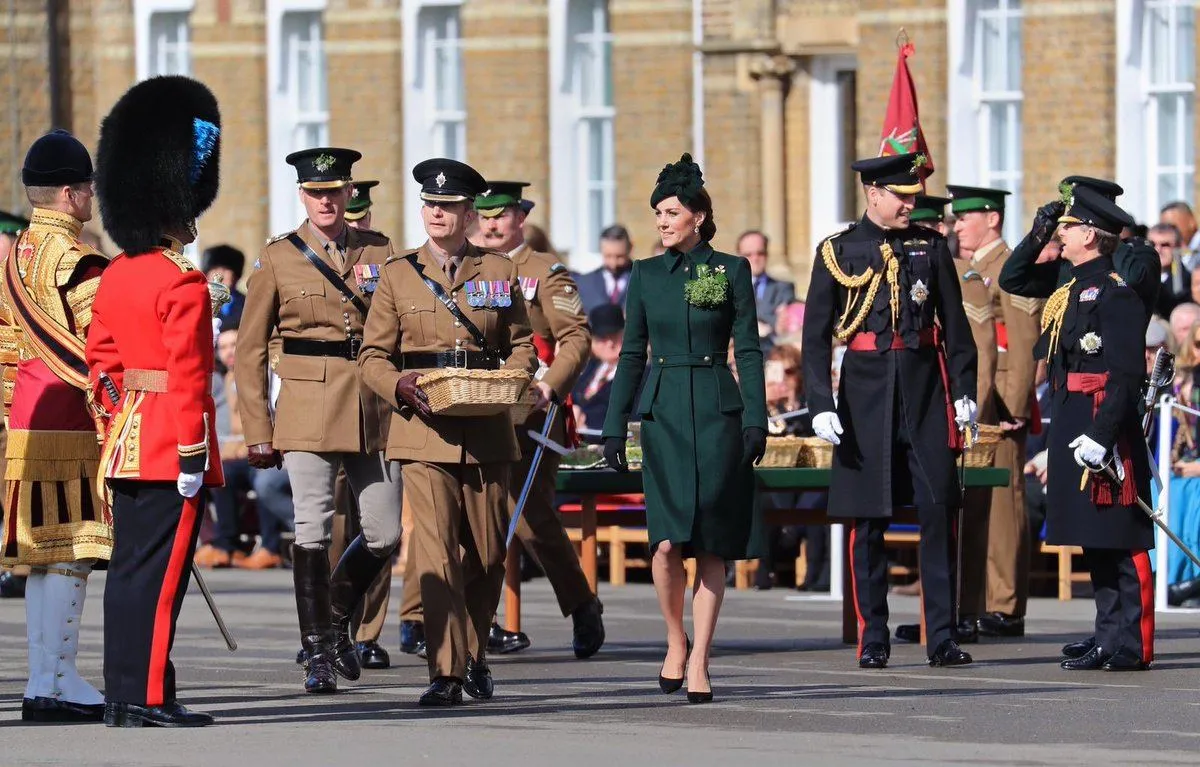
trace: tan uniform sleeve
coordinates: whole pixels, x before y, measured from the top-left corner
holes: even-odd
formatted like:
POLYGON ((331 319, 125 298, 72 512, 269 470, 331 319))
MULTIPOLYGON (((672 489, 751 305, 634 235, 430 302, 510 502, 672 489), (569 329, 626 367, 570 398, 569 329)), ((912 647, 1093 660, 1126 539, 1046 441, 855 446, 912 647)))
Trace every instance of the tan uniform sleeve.
POLYGON ((378 284, 374 292, 364 326, 363 343, 357 362, 363 382, 379 396, 397 409, 405 405, 397 398, 396 387, 402 375, 393 361, 393 355, 398 352, 400 339, 400 322, 395 300, 395 288, 392 284, 392 270, 388 264, 382 269, 378 284))
POLYGON ((591 333, 574 280, 566 269, 548 270, 539 291, 539 302, 558 347, 553 362, 542 380, 550 386, 561 401, 571 392, 590 356, 591 333))
POLYGON ((1004 390, 998 393, 1012 417, 1026 419, 1030 418, 1030 405, 1037 363, 1033 358, 1033 349, 1041 333, 1040 321, 1043 302, 1039 299, 1014 296, 1000 290, 1000 304, 1008 336, 1007 368, 1004 383, 1004 390))
POLYGON ((516 265, 512 263, 509 276, 512 305, 505 309, 505 319, 507 326, 507 337, 501 340, 502 347, 507 346, 507 354, 504 369, 517 370, 524 370, 531 376, 535 374, 538 368, 538 362, 536 349, 532 342, 532 332, 525 301, 520 285, 516 265))
POLYGON ((238 409, 247 446, 272 443, 274 437, 269 405, 268 346, 278 323, 280 301, 277 282, 268 249, 264 248, 249 279, 247 295, 239 327, 235 367, 235 379, 238 392, 238 409))
POLYGON ((995 385, 998 357, 997 337, 994 314, 988 292, 981 279, 975 278, 963 282, 964 311, 968 319, 977 351, 977 405, 980 422, 994 424, 996 420, 995 385))

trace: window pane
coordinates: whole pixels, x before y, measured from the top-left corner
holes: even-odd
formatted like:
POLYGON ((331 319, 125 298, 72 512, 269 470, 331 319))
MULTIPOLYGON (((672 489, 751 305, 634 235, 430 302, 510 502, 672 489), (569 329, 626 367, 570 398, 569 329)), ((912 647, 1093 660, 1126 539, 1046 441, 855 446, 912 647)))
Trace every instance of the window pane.
POLYGON ((1008 122, 1004 104, 991 104, 986 107, 988 111, 987 124, 987 129, 989 141, 989 161, 987 170, 993 173, 1002 173, 1009 167, 1011 159, 1008 152, 1008 122))
POLYGON ((1178 148, 1176 140, 1179 115, 1179 101, 1177 97, 1172 95, 1159 95, 1157 99, 1158 110, 1157 123, 1158 165, 1162 167, 1169 167, 1177 164, 1179 157, 1178 148))
POLYGON ((598 248, 599 233, 607 223, 605 215, 605 194, 601 189, 588 192, 588 205, 586 242, 590 243, 589 248, 598 248))
POLYGON ((1022 20, 1020 16, 1013 14, 1008 17, 1007 30, 1007 64, 1005 72, 1006 76, 1005 90, 1020 90, 1021 86, 1022 43, 1021 28, 1022 20))
POLYGON ((157 12, 150 15, 149 26, 149 76, 177 74, 188 74, 189 64, 187 48, 188 40, 189 12, 157 12))
POLYGON ((979 39, 981 55, 981 77, 983 90, 988 91, 1003 90, 1005 85, 1003 76, 1004 68, 1003 56, 1004 52, 1000 44, 1000 29, 995 16, 982 16, 979 21, 979 39))
POLYGON ((1175 12, 1176 25, 1174 58, 1175 66, 1175 82, 1193 82, 1195 78, 1196 37, 1195 26, 1195 10, 1190 1, 1177 5, 1175 12))
POLYGON ((1150 82, 1156 84, 1170 83, 1172 70, 1169 19, 1169 11, 1164 5, 1148 5, 1145 15, 1147 49, 1150 57, 1149 76, 1150 82))

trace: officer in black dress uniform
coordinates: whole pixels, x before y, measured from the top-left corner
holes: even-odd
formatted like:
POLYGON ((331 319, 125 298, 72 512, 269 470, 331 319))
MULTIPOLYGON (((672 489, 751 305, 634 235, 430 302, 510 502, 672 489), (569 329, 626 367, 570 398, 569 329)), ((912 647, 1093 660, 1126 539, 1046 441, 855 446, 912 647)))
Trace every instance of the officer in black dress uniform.
POLYGON ((1145 372, 1143 350, 1147 316, 1142 299, 1116 271, 1112 259, 1122 227, 1132 225, 1132 218, 1115 203, 1090 188, 1077 186, 1059 224, 1064 258, 1071 263, 1071 279, 1050 297, 1043 314, 1043 333, 1037 351, 1048 361, 1053 419, 1048 432, 1049 466, 1047 544, 1082 546, 1094 589, 1097 611, 1094 640, 1084 654, 1062 660, 1064 670, 1145 670, 1153 659, 1154 585, 1148 552, 1155 544, 1152 521, 1136 504, 1137 497, 1149 498, 1149 468, 1137 410, 1145 372), (1099 468, 1110 466, 1120 481, 1113 481, 1099 468))
POLYGON ((835 445, 829 507, 831 516, 854 518, 850 536, 853 591, 859 626, 859 665, 864 668, 885 668, 890 654, 887 599, 887 564, 882 541, 895 506, 916 504, 920 523, 920 563, 930 665, 963 665, 973 660, 954 641, 951 523, 961 496, 955 464, 960 437, 958 428, 974 421, 977 352, 964 310, 958 279, 945 239, 936 232, 909 225, 916 194, 921 191, 922 156, 909 154, 858 161, 851 167, 860 173, 868 208, 859 223, 821 242, 814 262, 804 328, 804 374, 815 433, 835 445), (835 337, 847 343, 837 403, 831 389, 831 342, 835 337))
MULTIPOLYGON (((1054 290, 1070 279, 1071 267, 1064 259, 1041 264, 1036 263, 1038 256, 1057 231, 1059 218, 1063 215, 1066 199, 1074 188, 1086 187, 1112 202, 1125 191, 1115 182, 1079 175, 1065 177, 1059 186, 1063 196, 1038 208, 1032 228, 1004 264, 999 279, 1001 289, 1014 295, 1037 298, 1048 298, 1054 290)), ((1132 237, 1120 243, 1112 256, 1115 270, 1137 294, 1142 301, 1148 316, 1153 313, 1160 285, 1160 265, 1156 249, 1143 237, 1132 237)))

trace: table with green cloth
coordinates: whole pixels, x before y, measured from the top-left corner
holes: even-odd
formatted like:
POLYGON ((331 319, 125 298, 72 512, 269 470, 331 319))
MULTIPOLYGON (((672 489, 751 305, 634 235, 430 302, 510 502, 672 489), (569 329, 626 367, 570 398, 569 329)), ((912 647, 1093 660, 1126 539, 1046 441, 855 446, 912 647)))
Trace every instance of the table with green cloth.
MULTIPOLYGON (((641 472, 618 473, 611 470, 587 470, 561 469, 557 475, 556 487, 559 495, 578 497, 580 506, 581 566, 593 591, 597 593, 597 528, 600 521, 597 500, 599 496, 638 494, 643 491, 641 472)), ((779 493, 828 489, 832 470, 826 468, 759 468, 754 470, 760 491, 779 493)), ((764 512, 764 523, 770 525, 828 524, 844 520, 831 520, 824 509, 772 509, 764 512)), ((505 622, 510 630, 520 630, 520 575, 518 558, 509 554, 505 622)), ((965 470, 966 487, 996 487, 1009 485, 1011 475, 1007 469, 988 467, 981 468, 969 467, 965 470)), ((857 642, 857 626, 853 602, 848 589, 839 589, 842 595, 843 641, 857 642)), ((645 526, 645 513, 623 511, 612 514, 609 524, 634 527, 645 526)), ((917 524, 916 511, 913 507, 896 508, 892 521, 897 524, 917 524)), ((848 557, 842 542, 842 584, 848 581, 848 557)))

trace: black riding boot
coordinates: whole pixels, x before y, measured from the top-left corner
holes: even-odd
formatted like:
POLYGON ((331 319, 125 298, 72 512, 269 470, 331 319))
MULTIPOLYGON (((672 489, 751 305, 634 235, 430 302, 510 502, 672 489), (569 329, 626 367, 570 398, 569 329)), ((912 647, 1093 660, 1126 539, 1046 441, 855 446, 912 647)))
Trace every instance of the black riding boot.
POLYGON ((347 547, 331 577, 331 611, 334 634, 333 645, 333 665, 338 674, 350 680, 357 680, 361 674, 361 663, 355 644, 350 635, 351 617, 379 573, 389 562, 391 550, 380 556, 368 548, 363 536, 359 535, 347 547))
POLYGON ((293 568, 296 600, 302 646, 308 656, 303 666, 305 673, 305 691, 311 693, 333 693, 337 691, 337 683, 333 665, 332 638, 332 622, 330 610, 330 577, 327 551, 323 549, 305 549, 299 546, 293 546, 293 568))

